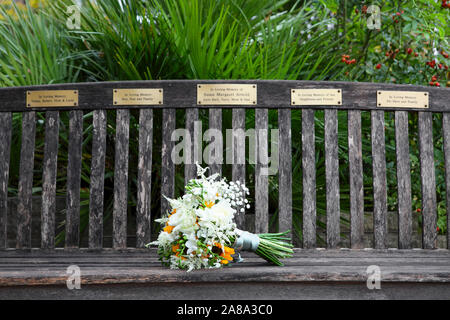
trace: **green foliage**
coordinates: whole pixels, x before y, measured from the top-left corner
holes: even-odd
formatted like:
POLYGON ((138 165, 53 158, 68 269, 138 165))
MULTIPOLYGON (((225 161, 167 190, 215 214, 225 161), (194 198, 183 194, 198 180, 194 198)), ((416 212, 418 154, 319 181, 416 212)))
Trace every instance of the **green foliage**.
POLYGON ((39 14, 27 4, 27 11, 20 10, 15 4, 13 7, 15 14, 8 14, 4 7, 0 5, 0 13, 5 19, 0 21, 0 86, 19 86, 68 82, 76 82, 81 80, 79 76, 80 70, 77 66, 79 59, 72 51, 70 42, 66 38, 68 32, 66 28, 46 14, 39 14))

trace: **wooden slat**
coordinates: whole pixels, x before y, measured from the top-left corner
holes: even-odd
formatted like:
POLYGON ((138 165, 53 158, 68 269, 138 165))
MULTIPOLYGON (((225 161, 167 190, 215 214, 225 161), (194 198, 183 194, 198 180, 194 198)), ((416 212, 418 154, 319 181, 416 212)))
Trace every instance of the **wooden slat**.
MULTIPOLYGON (((236 182, 238 180, 241 184, 245 184, 245 117, 245 109, 241 108, 233 109, 232 116, 233 141, 232 150, 233 157, 232 168, 232 180, 236 182)), ((243 206, 238 208, 235 217, 235 221, 238 229, 245 229, 245 207, 243 206), (244 212, 240 211, 244 208, 244 212)))
POLYGON ((136 246, 140 249, 150 242, 151 236, 151 183, 153 134, 153 109, 140 109, 139 128, 139 147, 138 170, 138 189, 136 215, 136 246))
POLYGON ((31 228, 32 206, 32 197, 33 177, 34 159, 35 137, 36 125, 35 116, 35 112, 30 112, 22 114, 22 139, 19 172, 18 199, 19 201, 17 209, 17 238, 16 249, 31 248, 31 228))
POLYGON ((384 111, 371 111, 371 132, 372 150, 373 172, 373 184, 374 206, 374 211, 373 215, 374 223, 374 245, 376 249, 382 249, 387 248, 388 235, 387 216, 387 191, 386 168, 385 139, 385 128, 384 111))
POLYGON ((429 249, 436 248, 437 231, 436 230, 437 211, 436 202, 436 183, 435 178, 434 153, 432 123, 432 113, 419 112, 418 122, 419 132, 419 141, 420 159, 421 175, 422 197, 423 245, 423 249, 429 249))
POLYGON ((128 187, 128 170, 129 136, 129 131, 130 111, 126 109, 118 109, 116 117, 116 133, 115 156, 114 191, 113 220, 113 248, 117 249, 126 248, 127 244, 127 221, 128 187))
MULTIPOLYGON (((211 154, 209 155, 210 159, 209 163, 210 173, 213 174, 217 173, 221 175, 222 173, 223 151, 223 140, 222 138, 221 150, 219 150, 220 154, 215 154, 216 150, 213 148, 211 148, 211 154)), ((218 130, 222 133, 222 109, 218 108, 209 108, 209 129, 214 129, 218 130)))
POLYGON ((80 194, 81 172, 81 165, 83 133, 83 111, 70 111, 69 128, 69 146, 68 155, 67 178, 67 202, 66 225, 66 235, 65 244, 66 248, 74 248, 79 247, 80 233, 80 194))
POLYGON ((255 109, 255 121, 256 153, 255 160, 256 160, 255 171, 255 233, 268 233, 269 213, 268 174, 267 176, 268 167, 268 109, 255 109))
POLYGON ((410 160, 409 144, 408 115, 408 111, 395 111, 395 128, 396 150, 397 176, 398 204, 398 210, 399 218, 398 222, 399 236, 399 249, 408 249, 412 248, 412 210, 411 183, 410 160))
POLYGON ((324 118, 325 122, 324 135, 325 153, 326 187, 327 220, 327 248, 337 248, 340 242, 340 199, 339 176, 338 140, 338 118, 336 110, 325 110, 324 118))
POLYGON ((303 248, 316 248, 316 179, 315 156, 315 137, 314 110, 310 109, 302 109, 302 155, 303 189, 303 248))
MULTIPOLYGON (((406 111, 410 110, 428 112, 450 112, 448 102, 450 94, 448 90, 429 86, 402 85, 386 83, 380 83, 317 81, 310 81, 250 80, 155 80, 153 81, 146 81, 144 87, 149 88, 160 88, 164 90, 164 105, 179 108, 190 108, 194 106, 209 109, 210 105, 197 105, 197 85, 201 83, 216 84, 230 83, 237 84, 250 84, 257 85, 258 101, 252 108, 270 108, 277 109, 286 107, 295 108, 305 108, 305 106, 291 105, 291 97, 289 93, 292 88, 313 89, 325 89, 340 88, 343 94, 342 99, 342 104, 333 106, 320 106, 320 109, 337 109, 378 110, 383 109, 377 106, 377 90, 391 90, 429 92, 430 102, 429 109, 406 108, 402 107, 392 108, 386 108, 382 110, 399 111, 406 111)), ((105 82, 64 84, 33 86, 10 88, 0 88, 0 104, 3 111, 19 112, 58 110, 70 110, 70 107, 49 107, 30 109, 25 105, 26 90, 79 90, 79 106, 72 108, 77 110, 114 109, 118 108, 111 103, 111 90, 119 88, 139 88, 143 86, 143 81, 131 81, 117 82, 109 81, 105 82)), ((120 106, 124 108, 137 109, 141 106, 120 106)), ((229 108, 236 106, 223 106, 229 108)))
POLYGON ((174 196, 175 178, 175 167, 171 154, 174 144, 171 140, 172 133, 175 129, 176 125, 176 110, 172 108, 163 109, 162 122, 162 152, 161 154, 162 158, 161 181, 161 214, 164 216, 170 209, 169 203, 167 201, 164 197, 173 198, 174 196))
POLYGON ((11 143, 12 125, 12 114, 9 112, 0 112, 0 249, 4 249, 7 248, 7 211, 8 189, 9 170, 10 158, 11 143))
POLYGON ((59 111, 47 111, 46 114, 45 143, 44 152, 43 173, 42 196, 41 223, 41 247, 47 249, 53 249, 55 246, 55 225, 56 203, 56 188, 57 166, 59 127, 59 111))
POLYGON ((450 250, 450 233, 448 230, 450 230, 450 113, 443 113, 443 124, 442 128, 443 132, 442 131, 444 147, 445 169, 446 195, 447 225, 447 247, 450 250))
MULTIPOLYGON (((292 158, 291 125, 291 109, 289 108, 278 109, 279 146, 279 221, 279 231, 283 232, 288 230, 292 230, 292 158)), ((286 236, 292 238, 292 232, 286 236)))
POLYGON ((189 153, 188 151, 185 160, 185 186, 189 180, 196 178, 197 173, 197 169, 195 163, 198 159, 198 153, 199 141, 197 133, 195 129, 195 122, 198 121, 199 114, 198 112, 198 108, 187 108, 186 111, 186 129, 189 133, 190 141, 185 143, 191 147, 189 153))
POLYGON ((363 239, 364 233, 364 210, 363 187, 363 177, 362 154, 361 127, 361 111, 350 110, 352 111, 348 111, 348 137, 349 151, 350 197, 351 232, 351 248, 364 248, 364 243, 363 239))
POLYGON ((103 222, 104 200, 104 184, 105 166, 107 126, 107 115, 106 110, 95 110, 93 114, 92 148, 90 185, 89 225, 89 248, 94 249, 100 249, 103 245, 103 222))

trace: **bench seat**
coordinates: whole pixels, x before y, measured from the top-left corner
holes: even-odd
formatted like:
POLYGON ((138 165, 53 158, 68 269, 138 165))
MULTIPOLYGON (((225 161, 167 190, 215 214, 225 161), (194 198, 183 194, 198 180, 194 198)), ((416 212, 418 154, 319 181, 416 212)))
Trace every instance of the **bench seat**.
POLYGON ((0 299, 102 299, 203 300, 211 299, 256 300, 323 299, 448 299, 450 295, 450 251, 445 249, 429 250, 419 249, 407 250, 389 249, 385 250, 365 249, 360 250, 348 249, 325 250, 321 249, 295 249, 294 258, 285 260, 285 267, 272 266, 252 253, 243 252, 244 261, 219 270, 195 270, 189 273, 179 270, 171 270, 162 266, 157 259, 156 250, 129 249, 121 250, 104 249, 100 251, 90 251, 86 249, 70 250, 58 249, 46 252, 40 249, 33 249, 28 251, 8 250, 0 252, 0 299), (81 271, 81 290, 68 290, 66 284, 68 277, 66 270, 69 265, 78 265, 81 271), (367 268, 370 264, 380 266, 381 276, 381 290, 369 290, 367 286, 367 268))
POLYGON ((337 282, 341 281, 358 282, 367 282, 367 266, 376 265, 380 267, 382 282, 441 282, 450 283, 450 250, 399 250, 395 249, 379 250, 372 249, 354 250, 345 249, 329 250, 311 249, 307 250, 297 249, 293 258, 285 260, 285 267, 274 267, 252 253, 243 253, 244 261, 219 270, 213 269, 188 272, 164 268, 158 260, 155 250, 130 249, 118 251, 105 249, 99 252, 80 249, 75 251, 57 250, 50 252, 35 250, 24 252, 13 250, 0 252, 0 286, 37 285, 65 284, 68 276, 66 272, 68 266, 75 265, 80 267, 82 284, 156 283, 183 282, 224 282, 231 281, 254 282, 282 282, 286 281, 309 282, 337 282))

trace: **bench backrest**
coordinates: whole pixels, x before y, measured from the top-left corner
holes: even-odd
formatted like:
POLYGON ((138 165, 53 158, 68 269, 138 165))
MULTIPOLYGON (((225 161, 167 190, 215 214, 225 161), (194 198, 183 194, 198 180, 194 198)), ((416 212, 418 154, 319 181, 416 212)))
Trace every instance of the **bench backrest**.
MULTIPOLYGON (((82 162, 83 111, 93 110, 89 216, 89 248, 100 249, 103 245, 104 183, 106 145, 106 109, 116 109, 113 223, 113 249, 127 248, 127 228, 129 133, 130 109, 139 109, 139 147, 137 175, 136 246, 143 247, 151 240, 151 222, 157 214, 151 212, 152 192, 153 109, 162 109, 161 195, 174 196, 175 165, 171 156, 175 143, 170 137, 176 126, 176 108, 185 109, 185 125, 193 140, 191 157, 193 158, 200 142, 194 124, 199 119, 199 108, 209 108, 209 128, 222 129, 222 108, 232 108, 232 130, 245 129, 245 113, 248 108, 255 108, 255 130, 268 129, 268 109, 278 109, 278 195, 278 227, 280 231, 292 229, 292 196, 297 186, 302 185, 302 246, 307 249, 317 247, 317 192, 326 193, 326 248, 338 248, 341 241, 340 214, 340 196, 347 192, 350 200, 350 242, 352 248, 364 248, 364 212, 362 132, 361 112, 368 111, 371 115, 371 147, 373 182, 373 227, 375 248, 384 248, 388 246, 385 126, 385 112, 395 113, 395 130, 398 207, 398 248, 412 248, 412 207, 411 184, 422 183, 422 246, 427 249, 435 248, 437 236, 437 208, 432 119, 434 113, 442 113, 442 131, 445 159, 445 183, 450 186, 450 90, 415 86, 362 83, 294 81, 153 81, 88 83, 9 88, 0 89, 0 248, 7 248, 7 209, 12 123, 12 113, 17 112, 23 113, 18 192, 16 249, 31 248, 31 207, 33 180, 36 122, 36 112, 45 111, 45 141, 43 167, 41 226, 41 248, 50 249, 55 247, 55 222, 57 161, 59 132, 59 112, 70 111, 69 140, 67 174, 67 206, 65 226, 65 248, 77 248, 80 243, 80 186, 82 162), (257 100, 251 105, 210 105, 197 100, 198 86, 203 84, 253 84, 257 91, 257 100), (338 110, 348 110, 348 141, 349 191, 344 193, 340 188, 338 146, 338 110), (151 106, 125 105, 113 102, 114 90, 127 88, 154 88, 163 91, 163 100, 151 106), (73 90, 78 96, 78 102, 71 106, 27 106, 29 92, 44 90, 73 90), (411 181, 411 174, 408 129, 408 112, 418 112, 418 138, 420 154, 420 181, 411 181), (303 105, 304 100, 292 101, 296 89, 322 89, 339 90, 338 101, 329 106, 323 101, 315 105, 303 105), (381 102, 378 91, 403 91, 427 95, 426 106, 410 107, 411 104, 401 105, 409 97, 398 97, 397 106, 387 106, 381 102), (323 139, 326 183, 326 189, 316 191, 316 139, 323 139), (292 162, 292 135, 301 136, 302 181, 293 181, 293 166, 301 165, 292 162), (315 110, 324 110, 324 137, 315 137, 315 110), (301 128, 291 128, 291 113, 293 109, 301 109, 301 128)), ((268 157, 268 135, 255 135, 259 154, 256 159, 253 197, 256 232, 267 232, 269 223, 269 177, 262 173, 266 166, 263 159, 268 157)), ((246 164, 235 160, 232 165, 232 179, 245 182, 246 164)), ((234 159, 240 158, 245 150, 245 139, 236 139, 232 146, 234 159)), ((196 168, 192 161, 185 165, 185 181, 196 176, 196 168)), ((236 218, 237 227, 245 228, 245 213, 239 212, 236 218)), ((210 165, 212 173, 221 172, 221 163, 210 165)), ((168 203, 161 197, 161 212, 167 212, 168 203)), ((447 190, 447 209, 450 203, 450 190, 447 190)))

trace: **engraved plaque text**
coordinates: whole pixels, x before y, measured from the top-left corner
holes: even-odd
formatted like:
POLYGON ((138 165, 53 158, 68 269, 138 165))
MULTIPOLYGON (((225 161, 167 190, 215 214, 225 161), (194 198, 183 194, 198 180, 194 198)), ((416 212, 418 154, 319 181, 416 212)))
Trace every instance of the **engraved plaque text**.
POLYGON ((78 106, 78 90, 47 90, 45 91, 27 91, 26 98, 26 106, 31 108, 36 107, 69 107, 78 106))
POLYGON ((153 89, 155 88, 147 89, 113 89, 113 101, 114 105, 159 105, 163 104, 163 89, 159 88, 153 89))
POLYGON ((291 89, 291 105, 329 105, 342 105, 342 89, 291 89))
POLYGON ((429 92, 404 91, 377 91, 377 107, 382 107, 405 108, 429 108, 429 92))
POLYGON ((252 84, 199 84, 197 87, 197 104, 200 105, 257 105, 257 86, 252 84))

